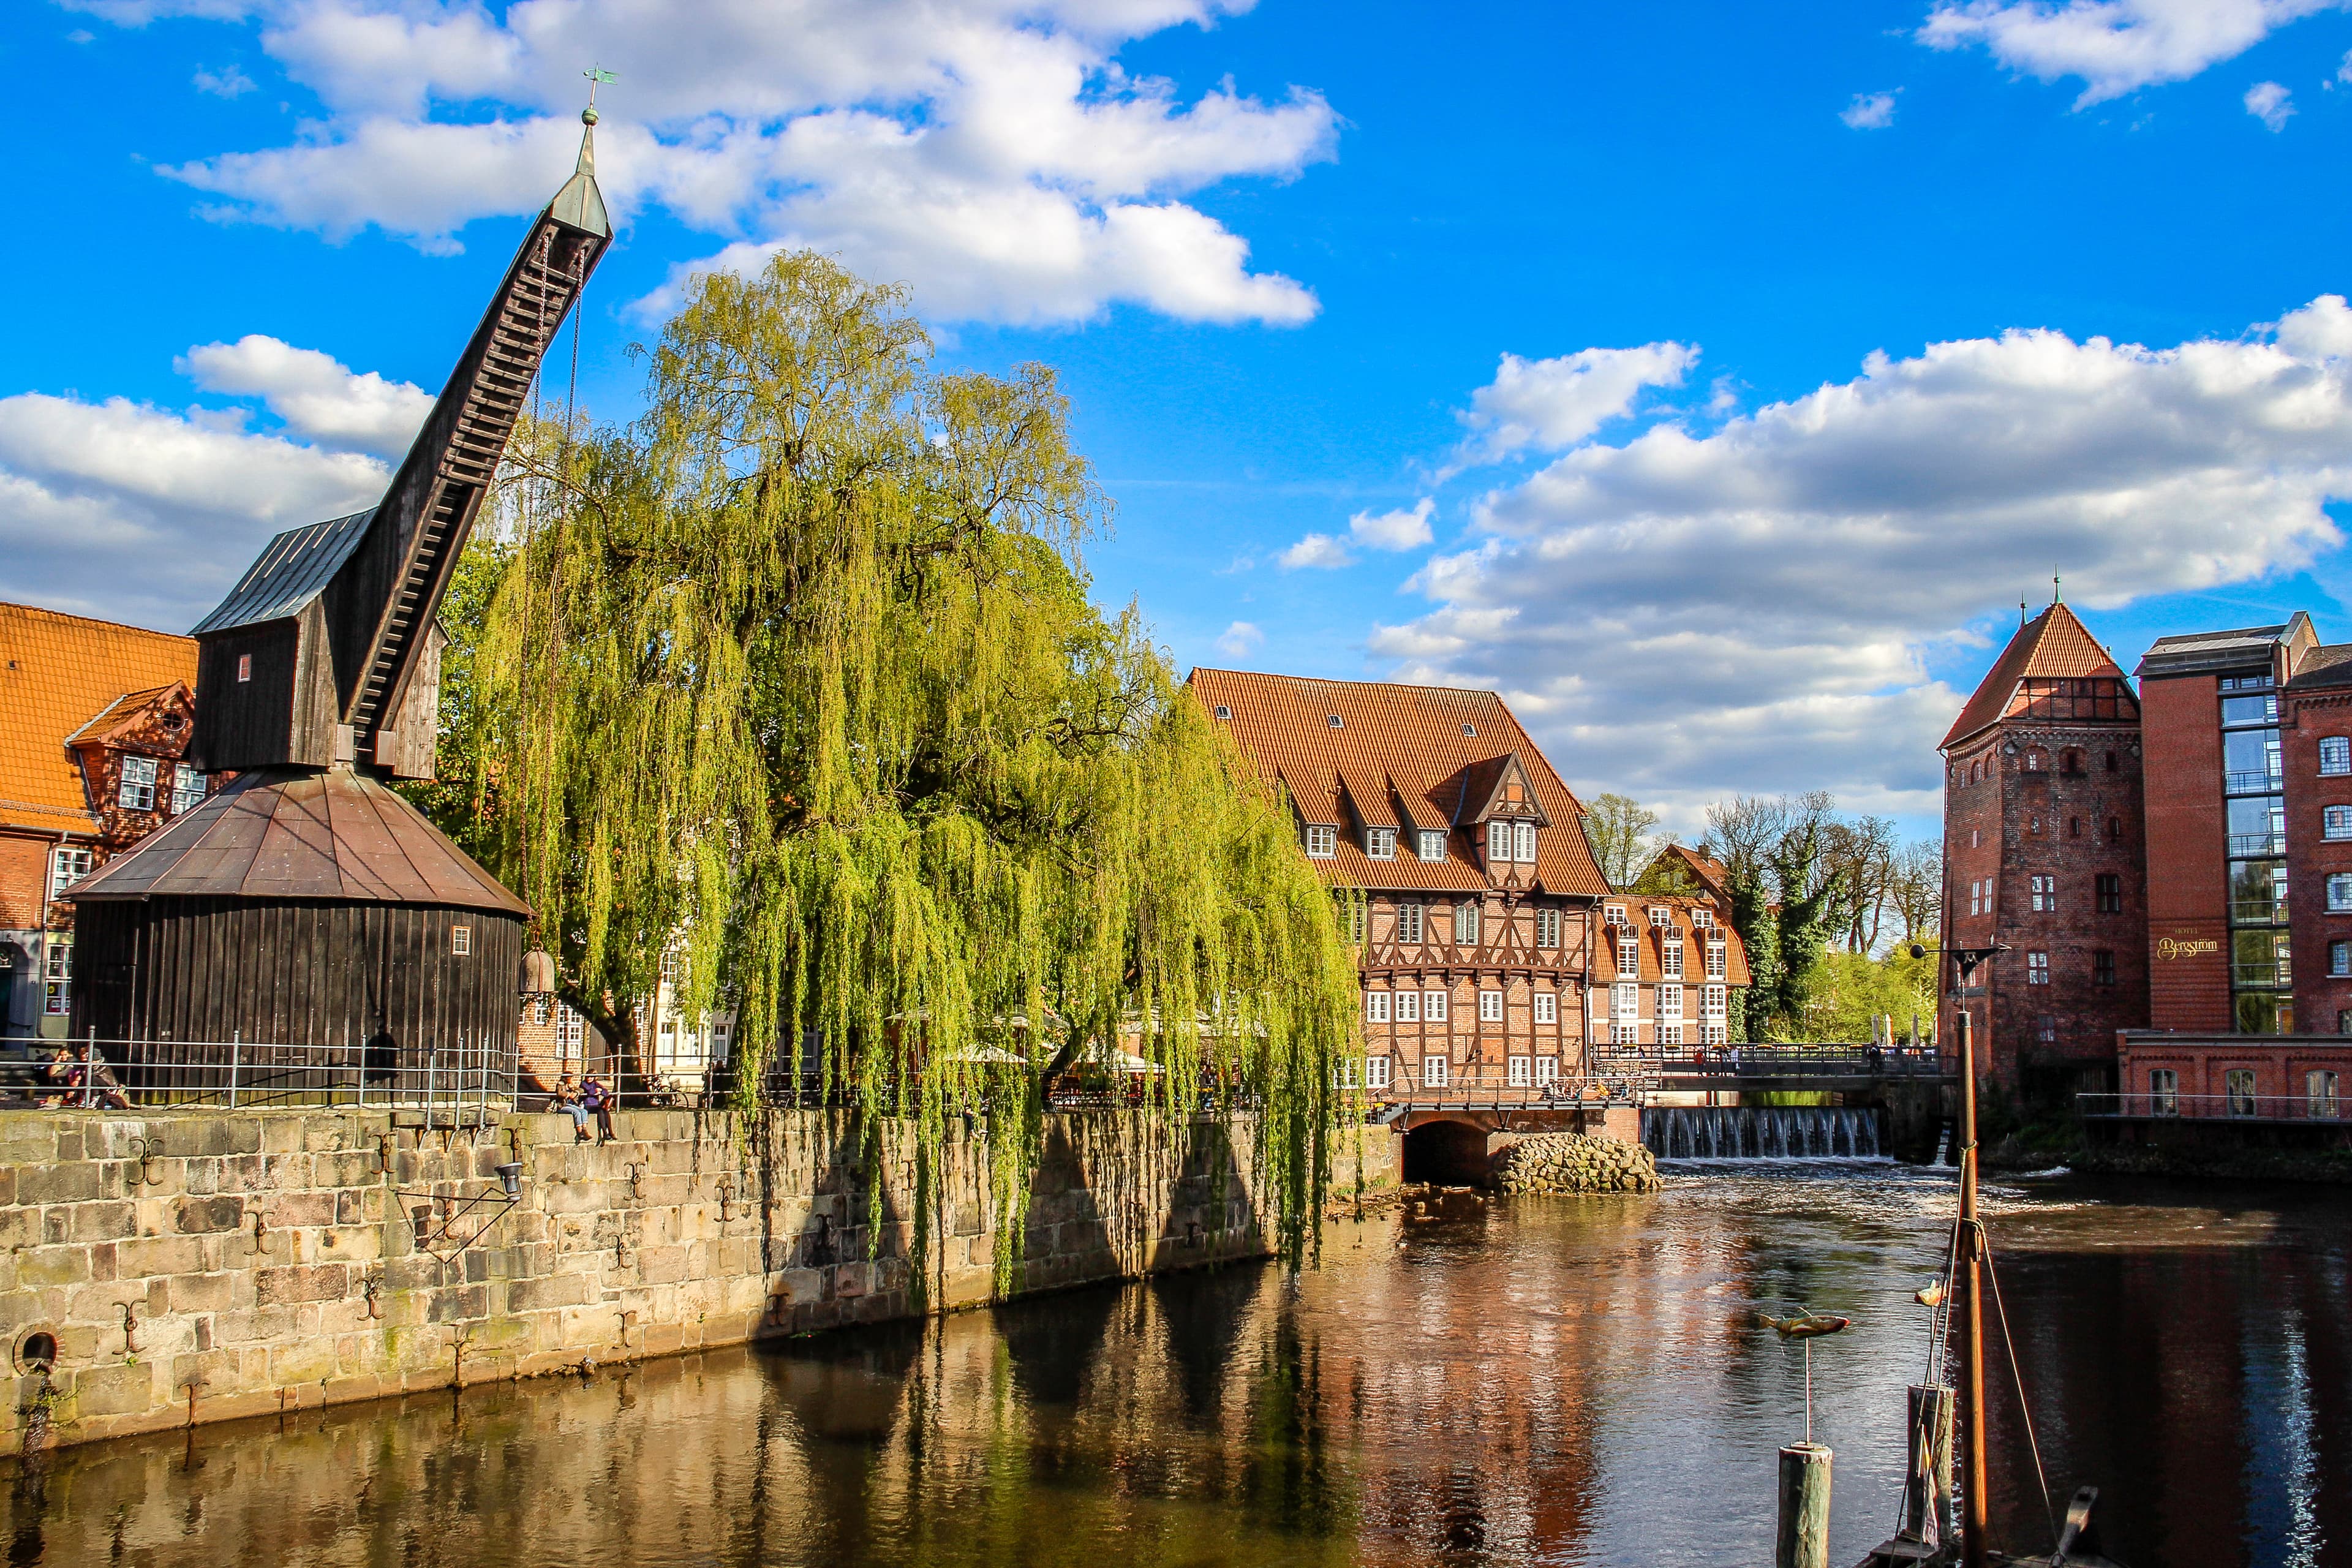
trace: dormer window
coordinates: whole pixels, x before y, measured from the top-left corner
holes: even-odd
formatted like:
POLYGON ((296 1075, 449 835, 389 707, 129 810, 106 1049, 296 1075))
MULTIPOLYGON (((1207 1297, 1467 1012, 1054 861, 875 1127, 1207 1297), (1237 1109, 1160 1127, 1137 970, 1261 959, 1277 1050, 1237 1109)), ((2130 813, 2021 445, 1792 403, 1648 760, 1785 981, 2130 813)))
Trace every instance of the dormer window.
POLYGON ((175 816, 186 811, 202 801, 206 792, 204 774, 190 763, 183 762, 175 765, 171 806, 171 813, 175 816))
POLYGON ((1654 928, 1670 928, 1673 924, 1671 910, 1664 907, 1654 906, 1648 910, 1649 922, 1654 928))
POLYGON ((1606 924, 1613 926, 1625 924, 1626 921, 1626 913, 1625 907, 1620 904, 1611 904, 1604 907, 1603 918, 1606 924))
POLYGON ((1475 737, 1477 732, 1475 723, 1465 721, 1462 726, 1462 734, 1466 737, 1475 737))
POLYGON ((1423 862, 1443 861, 1446 856, 1446 834, 1442 830, 1423 829, 1418 832, 1417 856, 1423 862))
POLYGON ((1378 860, 1391 860, 1395 858, 1396 830, 1389 827, 1370 827, 1365 830, 1365 851, 1368 858, 1378 860))
POLYGON ((1219 704, 1214 707, 1213 712, 1216 719, 1222 721, 1230 721, 1234 715, 1230 705, 1219 704))
POLYGON ((1327 715, 1327 722, 1329 729, 1336 731, 1344 729, 1344 721, 1340 715, 1334 714, 1327 715))
POLYGON ((1714 925, 1714 917, 1712 911, 1703 907, 1692 910, 1692 918, 1694 925, 1702 930, 1708 929, 1714 925))
POLYGON ((1497 820, 1487 824, 1487 858, 1490 862, 1507 862, 1513 858, 1512 824, 1497 820))
POLYGON ((155 809, 158 761, 151 757, 126 755, 121 760, 117 805, 123 809, 148 812, 155 809))
POLYGON ((1514 826, 1516 859, 1523 863, 1533 863, 1536 859, 1536 825, 1531 822, 1521 822, 1514 826))
POLYGON ((1336 855, 1337 827, 1332 826, 1308 826, 1306 830, 1306 849, 1309 858, 1330 858, 1336 855))

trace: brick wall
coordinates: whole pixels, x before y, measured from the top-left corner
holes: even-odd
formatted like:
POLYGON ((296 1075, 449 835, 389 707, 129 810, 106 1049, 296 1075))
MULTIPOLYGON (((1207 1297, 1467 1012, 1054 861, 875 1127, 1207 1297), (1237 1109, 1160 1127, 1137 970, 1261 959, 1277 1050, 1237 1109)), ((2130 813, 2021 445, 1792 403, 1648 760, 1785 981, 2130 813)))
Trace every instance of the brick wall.
POLYGON ((2352 874, 2352 837, 2330 841, 2325 832, 2325 811, 2329 806, 2352 807, 2352 776, 2322 776, 2319 772, 2319 741, 2326 736, 2352 736, 2352 691, 2337 689, 2306 694, 2290 691, 2283 695, 2281 732, 2288 858, 2288 894, 2296 1027, 2303 1034, 2352 1033, 2345 1025, 2352 1022, 2352 946, 2345 952, 2347 974, 2335 973, 2335 943, 2352 943, 2352 913, 2329 913, 2326 885, 2330 875, 2352 874))
MULTIPOLYGON (((345 1111, 134 1115, 25 1111, 0 1117, 0 1320, 14 1385, 0 1415, 0 1454, 17 1451, 41 1382, 23 1360, 28 1337, 47 1333, 58 1346, 47 1440, 64 1443, 366 1398, 978 1304, 992 1300, 995 1233, 981 1194, 984 1143, 959 1138, 943 1164, 944 1202, 915 1278, 914 1148, 898 1123, 887 1124, 878 1152, 881 1201, 868 1197, 855 1125, 839 1112, 775 1112, 746 1120, 657 1111, 620 1113, 616 1142, 578 1146, 568 1118, 519 1115, 477 1141, 394 1126, 387 1114, 345 1111), (495 1165, 513 1158, 524 1166, 522 1200, 447 1262, 420 1246, 412 1206, 496 1190, 495 1165)), ((1045 1162, 1033 1186, 1016 1293, 1265 1254, 1268 1236, 1255 1203, 1249 1123, 1237 1150, 1221 1127, 1110 1113, 1049 1118, 1045 1162)), ((1371 1127, 1333 1162, 1340 1180, 1394 1181, 1391 1134, 1371 1127)))
POLYGON ((2142 686, 2142 726, 2147 752, 2147 859, 2161 871, 2150 887, 2148 910, 2150 1023, 2158 1028, 2228 1032, 2235 1025, 2231 999, 2221 742, 2217 677, 2200 675, 2147 679, 2142 686))
POLYGON ((1371 990, 1444 991, 1448 998, 1447 1019, 1442 1023, 1367 1020, 1366 1051, 1391 1057, 1395 1087, 1420 1074, 1425 1057, 1444 1056, 1457 1080, 1473 1067, 1501 1076, 1511 1056, 1556 1056, 1563 1080, 1579 1071, 1583 1061, 1587 935, 1582 905, 1489 891, 1480 899, 1479 942, 1470 946, 1454 942, 1454 910, 1466 895, 1373 893, 1368 898, 1368 930, 1360 961, 1366 984, 1371 990), (1398 942, 1397 905, 1408 898, 1423 906, 1423 941, 1410 944, 1398 942), (1545 907, 1559 914, 1560 942, 1555 948, 1537 947, 1537 910, 1545 907), (1477 997, 1481 990, 1502 990, 1506 1014, 1501 1021, 1481 1021, 1477 997), (1555 1021, 1540 1025, 1534 1020, 1534 994, 1540 988, 1555 996, 1555 1021))

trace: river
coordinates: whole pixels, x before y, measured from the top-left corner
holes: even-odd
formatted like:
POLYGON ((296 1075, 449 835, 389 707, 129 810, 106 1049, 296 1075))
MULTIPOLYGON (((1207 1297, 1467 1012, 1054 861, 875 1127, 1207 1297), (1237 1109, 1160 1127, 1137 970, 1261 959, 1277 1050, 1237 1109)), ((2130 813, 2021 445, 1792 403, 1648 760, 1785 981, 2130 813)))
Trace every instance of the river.
MULTIPOLYGON (((1882 1163, 1676 1166, 1656 1197, 1486 1200, 1469 1194, 1325 1230, 1322 1266, 1293 1279, 1260 1266, 1070 1293, 928 1326, 888 1329, 73 1449, 0 1475, 0 1531, 13 1564, 688 1565, 1265 1565, 1460 1563, 1753 1566, 1769 1563, 1775 1447, 1802 1435, 1804 1355, 1755 1321, 1801 1307, 1854 1320, 1814 1350, 1815 1435, 1836 1449, 1833 1560, 1849 1563, 1890 1531, 1901 1462, 1903 1389, 1925 1365, 1927 1318, 1909 1295, 1935 1271, 1953 1190, 1948 1174, 1882 1163)), ((2096 1480, 2111 1551, 2134 1568, 2352 1563, 2352 1200, 2339 1191, 2059 1177, 1994 1182, 1987 1191, 2003 1295, 2053 1493, 2096 1480)), ((1993 1381, 1997 1531, 2018 1550, 2049 1543, 2006 1363, 1993 1381)))

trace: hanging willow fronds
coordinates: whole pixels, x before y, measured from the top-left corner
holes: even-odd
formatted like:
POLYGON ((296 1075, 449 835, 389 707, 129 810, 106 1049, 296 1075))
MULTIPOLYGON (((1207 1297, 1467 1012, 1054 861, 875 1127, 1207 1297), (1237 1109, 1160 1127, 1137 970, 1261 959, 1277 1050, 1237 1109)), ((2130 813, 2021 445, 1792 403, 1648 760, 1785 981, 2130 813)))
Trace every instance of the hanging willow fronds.
POLYGON ((1108 618, 1091 604, 1076 549, 1103 522, 1108 505, 1068 439, 1066 403, 1044 366, 1003 378, 931 372, 928 339, 898 290, 867 285, 821 257, 785 254, 757 276, 701 279, 650 356, 646 413, 625 429, 527 431, 518 453, 529 531, 514 544, 480 639, 481 705, 515 748, 499 778, 500 863, 549 929, 566 977, 583 994, 647 1000, 665 949, 679 951, 681 1005, 736 1008, 737 1092, 748 1100, 776 1042, 813 1041, 827 1078, 868 1113, 915 1118, 931 1171, 951 1119, 969 1108, 989 1115, 999 1234, 1017 1249, 1045 1074, 1088 1050, 1134 1049, 1155 1064, 1153 1106, 1164 1117, 1196 1108, 1203 1084, 1261 1106, 1264 1184, 1286 1256, 1299 1257, 1328 1176, 1336 1063, 1356 1029, 1356 975, 1328 893, 1297 851, 1288 813, 1182 690, 1133 612, 1108 618))

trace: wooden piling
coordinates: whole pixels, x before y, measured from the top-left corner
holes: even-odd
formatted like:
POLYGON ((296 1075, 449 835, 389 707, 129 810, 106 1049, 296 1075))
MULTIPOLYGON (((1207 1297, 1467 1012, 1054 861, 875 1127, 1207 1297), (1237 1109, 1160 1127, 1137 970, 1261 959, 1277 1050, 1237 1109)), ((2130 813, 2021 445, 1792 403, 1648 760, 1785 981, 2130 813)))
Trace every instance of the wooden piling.
POLYGON ((1934 1526, 1934 1541, 1948 1543, 1954 1533, 1951 1504, 1952 1479, 1953 1389, 1943 1385, 1913 1385, 1908 1389, 1909 1436, 1902 1533, 1912 1540, 1929 1540, 1928 1526, 1934 1526))
POLYGON ((1829 1531, 1832 1451, 1829 1447, 1808 1441, 1780 1449, 1778 1531, 1776 1540, 1775 1568, 1829 1568, 1829 1531))

